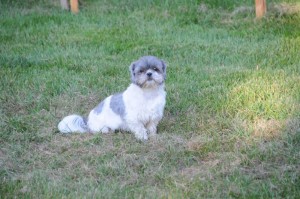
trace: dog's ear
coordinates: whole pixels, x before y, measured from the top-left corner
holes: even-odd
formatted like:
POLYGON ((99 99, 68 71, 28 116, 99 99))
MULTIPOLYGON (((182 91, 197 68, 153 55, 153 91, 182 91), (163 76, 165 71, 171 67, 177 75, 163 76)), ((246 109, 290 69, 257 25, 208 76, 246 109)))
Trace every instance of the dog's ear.
POLYGON ((163 73, 164 77, 165 80, 166 78, 166 70, 167 66, 165 62, 162 60, 161 59, 163 73))
POLYGON ((131 76, 131 79, 134 84, 135 80, 135 73, 136 63, 134 62, 133 61, 129 67, 130 72, 131 76))

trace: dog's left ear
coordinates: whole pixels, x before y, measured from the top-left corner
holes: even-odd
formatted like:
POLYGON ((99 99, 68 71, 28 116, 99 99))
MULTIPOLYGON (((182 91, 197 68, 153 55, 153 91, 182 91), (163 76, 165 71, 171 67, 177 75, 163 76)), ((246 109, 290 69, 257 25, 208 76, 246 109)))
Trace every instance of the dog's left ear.
POLYGON ((166 70, 167 66, 165 62, 162 60, 161 59, 163 73, 164 79, 166 79, 166 70))
POLYGON ((133 61, 129 67, 130 72, 131 76, 131 80, 134 84, 135 82, 135 73, 136 63, 134 62, 133 61))

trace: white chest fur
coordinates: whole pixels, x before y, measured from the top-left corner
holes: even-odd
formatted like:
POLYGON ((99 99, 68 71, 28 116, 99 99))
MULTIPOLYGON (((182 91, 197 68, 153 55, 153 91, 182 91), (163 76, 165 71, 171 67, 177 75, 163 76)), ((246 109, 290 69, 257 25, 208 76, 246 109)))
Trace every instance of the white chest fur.
POLYGON ((164 86, 162 84, 160 88, 154 89, 142 89, 139 87, 133 84, 132 83, 124 93, 124 100, 126 108, 126 119, 130 121, 137 121, 142 122, 145 126, 148 122, 153 121, 157 121, 157 122, 162 118, 165 104, 165 100, 166 94, 164 90, 164 86))

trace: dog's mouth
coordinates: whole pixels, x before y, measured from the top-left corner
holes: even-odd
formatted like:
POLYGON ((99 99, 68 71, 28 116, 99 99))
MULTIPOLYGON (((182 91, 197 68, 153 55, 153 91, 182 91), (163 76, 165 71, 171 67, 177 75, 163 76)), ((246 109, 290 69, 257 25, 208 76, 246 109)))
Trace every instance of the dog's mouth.
POLYGON ((148 88, 153 87, 158 84, 156 83, 158 82, 154 81, 156 80, 150 77, 146 79, 141 85, 142 88, 148 88))
POLYGON ((147 77, 145 81, 143 82, 149 84, 154 84, 152 85, 157 84, 162 84, 164 82, 163 79, 155 78, 151 76, 152 77, 147 77))
POLYGON ((161 80, 151 76, 145 78, 143 79, 139 79, 141 80, 136 82, 140 87, 145 88, 152 88, 157 87, 157 86, 162 84, 164 82, 162 81, 161 80))

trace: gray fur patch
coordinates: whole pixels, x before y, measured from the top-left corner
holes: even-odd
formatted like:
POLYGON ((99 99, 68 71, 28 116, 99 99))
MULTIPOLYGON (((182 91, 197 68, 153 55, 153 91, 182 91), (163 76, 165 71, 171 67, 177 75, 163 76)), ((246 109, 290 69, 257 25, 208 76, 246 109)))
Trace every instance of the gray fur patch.
POLYGON ((110 107, 114 112, 122 117, 125 115, 125 106, 123 98, 123 94, 121 93, 117 93, 119 94, 116 94, 111 97, 110 106, 110 107))
POLYGON ((104 101, 102 101, 99 105, 94 108, 94 111, 97 113, 95 114, 100 114, 102 111, 104 105, 104 101))

